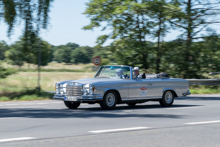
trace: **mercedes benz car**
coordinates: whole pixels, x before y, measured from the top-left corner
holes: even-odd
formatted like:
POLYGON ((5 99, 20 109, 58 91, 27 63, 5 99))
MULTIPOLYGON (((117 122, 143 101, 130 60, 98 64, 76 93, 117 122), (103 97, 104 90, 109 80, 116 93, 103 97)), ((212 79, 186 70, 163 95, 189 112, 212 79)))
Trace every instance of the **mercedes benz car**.
POLYGON ((79 107, 81 103, 87 103, 92 104, 99 103, 102 109, 114 109, 117 104, 127 104, 134 107, 138 103, 143 103, 149 101, 159 101, 160 105, 165 107, 172 106, 175 97, 185 96, 190 94, 189 88, 189 84, 187 80, 174 78, 169 78, 169 76, 164 76, 164 74, 147 74, 144 76, 135 76, 135 72, 133 72, 133 68, 129 66, 121 65, 107 65, 99 68, 93 79, 85 79, 65 81, 59 82, 55 85, 56 89, 56 93, 52 99, 56 99, 63 100, 65 105, 70 109, 75 109, 79 107))

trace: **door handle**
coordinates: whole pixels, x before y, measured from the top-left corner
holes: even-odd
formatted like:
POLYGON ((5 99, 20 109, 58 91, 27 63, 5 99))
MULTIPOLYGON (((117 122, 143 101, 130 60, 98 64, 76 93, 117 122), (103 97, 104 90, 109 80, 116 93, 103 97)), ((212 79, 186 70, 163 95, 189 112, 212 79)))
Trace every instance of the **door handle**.
POLYGON ((152 86, 152 83, 149 83, 148 86, 152 86))

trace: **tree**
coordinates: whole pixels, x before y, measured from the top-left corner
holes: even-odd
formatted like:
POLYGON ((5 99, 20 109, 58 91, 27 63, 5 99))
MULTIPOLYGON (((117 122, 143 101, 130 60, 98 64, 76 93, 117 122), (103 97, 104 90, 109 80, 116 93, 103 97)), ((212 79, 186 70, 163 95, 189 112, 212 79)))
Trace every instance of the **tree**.
POLYGON ((44 28, 45 29, 47 28, 48 18, 49 9, 53 0, 37 0, 39 1, 31 0, 0 0, 0 19, 2 18, 5 23, 9 26, 8 31, 8 35, 10 36, 13 28, 16 23, 16 20, 19 20, 20 22, 24 22, 24 33, 26 44, 28 40, 30 41, 34 36, 38 35, 40 28, 44 28))
POLYGON ((196 65, 195 58, 192 58, 193 49, 192 48, 192 44, 193 40, 203 38, 203 36, 201 36, 201 32, 211 24, 218 23, 220 23, 216 16, 220 14, 220 8, 219 10, 220 2, 217 0, 210 1, 208 0, 179 0, 180 5, 181 3, 182 10, 181 12, 177 12, 172 14, 172 19, 168 19, 170 23, 177 28, 179 28, 185 32, 179 37, 186 39, 185 46, 182 50, 182 53, 184 57, 183 59, 183 63, 181 65, 182 73, 180 73, 184 75, 184 78, 194 77, 197 76, 197 71, 194 70, 196 65))
POLYGON ((0 60, 4 60, 5 58, 5 50, 6 52, 9 48, 5 41, 0 41, 0 60))
MULTIPOLYGON (((119 1, 111 0, 91 0, 87 5, 88 7, 84 13, 89 17, 91 21, 89 25, 85 26, 84 29, 88 30, 97 27, 101 27, 102 22, 106 23, 102 30, 109 28, 113 31, 109 34, 103 35, 98 38, 97 41, 98 44, 103 44, 106 40, 110 38, 116 40, 120 39, 121 40, 131 40, 129 44, 133 48, 135 47, 139 49, 135 51, 139 54, 139 58, 135 64, 139 64, 143 68, 149 68, 148 55, 148 50, 146 46, 146 35, 149 34, 150 24, 148 20, 148 5, 147 1, 141 0, 123 0, 119 1)), ((134 60, 136 59, 132 58, 134 60)))
POLYGON ((52 48, 54 49, 52 49, 54 53, 54 55, 53 53, 54 59, 52 60, 57 61, 60 63, 63 62, 67 63, 71 63, 72 58, 71 55, 72 51, 76 49, 78 46, 79 48, 79 45, 74 43, 69 43, 65 45, 56 46, 52 48))
POLYGON ((72 50, 71 56, 72 58, 71 62, 76 64, 81 63, 90 63, 93 56, 93 48, 92 48, 88 46, 84 46, 76 48, 73 52, 72 50))
POLYGON ((23 38, 20 39, 20 40, 11 45, 9 50, 5 52, 6 60, 9 63, 13 65, 15 65, 22 66, 24 62, 31 64, 38 64, 38 52, 40 48, 41 50, 42 55, 41 58, 41 65, 45 66, 46 65, 47 65, 50 59, 51 53, 51 48, 49 44, 45 41, 42 41, 41 39, 41 44, 39 44, 39 38, 36 38, 35 43, 30 46, 29 45, 29 50, 24 51, 23 45, 25 42, 23 38))
POLYGON ((9 51, 8 49, 5 53, 6 60, 9 64, 16 65, 20 67, 22 66, 25 61, 25 57, 22 51, 22 47, 23 47, 21 43, 22 42, 17 41, 17 42, 11 45, 9 51))
POLYGON ((132 40, 118 40, 111 44, 111 50, 113 54, 114 58, 115 57, 119 64, 134 66, 144 67, 143 66, 143 55, 140 53, 144 53, 149 57, 144 60, 149 64, 148 69, 153 67, 154 66, 153 61, 155 59, 154 56, 154 43, 148 42, 147 41, 144 45, 145 47, 144 49, 135 45, 137 43, 130 41, 132 40))
POLYGON ((38 60, 39 50, 41 50, 41 65, 44 66, 48 64, 50 60, 51 56, 51 45, 47 42, 40 39, 38 39, 34 42, 36 43, 32 45, 32 52, 31 52, 33 57, 32 59, 32 63, 38 65, 38 60))
POLYGON ((164 52, 165 51, 163 47, 163 39, 170 28, 167 22, 168 22, 168 20, 172 15, 175 11, 175 13, 180 11, 181 10, 179 7, 180 4, 175 2, 168 2, 165 0, 153 0, 148 2, 149 6, 149 17, 153 20, 152 22, 152 26, 151 36, 152 34, 153 38, 157 38, 157 47, 155 48, 156 56, 155 55, 156 61, 155 60, 156 64, 155 70, 157 74, 161 72, 160 68, 161 64, 161 59, 164 52))
POLYGON ((10 68, 5 68, 1 66, 3 65, 0 65, 0 79, 2 79, 6 78, 10 75, 17 73, 16 72, 15 70, 10 68))

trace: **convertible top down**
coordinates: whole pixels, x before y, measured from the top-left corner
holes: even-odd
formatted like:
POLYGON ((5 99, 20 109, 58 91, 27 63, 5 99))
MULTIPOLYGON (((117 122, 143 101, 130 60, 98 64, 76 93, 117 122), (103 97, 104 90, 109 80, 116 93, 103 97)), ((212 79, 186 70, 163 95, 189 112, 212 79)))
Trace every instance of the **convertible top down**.
POLYGON ((107 65, 99 68, 94 78, 77 80, 64 81, 56 83, 56 93, 53 98, 56 99, 63 100, 65 105, 70 109, 75 109, 79 107, 80 103, 88 103, 92 104, 95 103, 99 103, 102 109, 112 109, 118 104, 126 103, 130 106, 134 106, 138 103, 141 103, 149 101, 158 101, 163 106, 172 106, 175 97, 190 95, 189 89, 189 85, 188 81, 183 79, 171 78, 165 73, 159 74, 147 74, 144 76, 140 76, 138 77, 134 75, 132 67, 123 65, 107 65))

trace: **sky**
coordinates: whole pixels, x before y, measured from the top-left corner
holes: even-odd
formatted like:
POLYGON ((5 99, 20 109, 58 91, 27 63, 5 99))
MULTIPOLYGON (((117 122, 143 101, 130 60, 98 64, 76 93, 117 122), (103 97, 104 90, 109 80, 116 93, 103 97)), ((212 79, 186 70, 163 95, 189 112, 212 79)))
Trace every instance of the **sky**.
MULTIPOLYGON (((96 44, 96 40, 98 36, 110 33, 110 30, 101 31, 101 27, 93 30, 82 30, 83 26, 88 25, 90 21, 86 16, 82 14, 86 9, 86 3, 90 1, 88 0, 65 0, 65 2, 62 0, 55 0, 52 5, 51 10, 49 14, 50 18, 48 28, 47 30, 41 32, 40 37, 41 37, 48 42, 53 45, 61 45, 65 44, 69 42, 73 42, 78 44, 81 46, 95 46, 96 44)), ((8 38, 7 34, 7 30, 8 28, 6 24, 1 21, 0 26, 0 40, 5 40, 8 44, 12 44, 13 42, 17 41, 22 34, 24 26, 21 24, 16 24, 14 29, 10 38, 8 38)), ((171 30, 170 33, 163 39, 166 41, 174 40, 181 32, 180 32, 176 30, 171 30)), ((108 40, 104 45, 108 45, 110 44, 112 40, 108 40)), ((214 26, 219 30, 220 28, 219 26, 214 26)))

